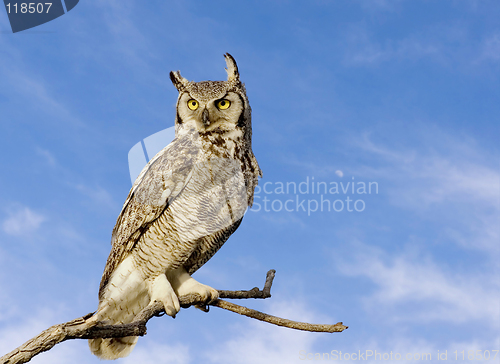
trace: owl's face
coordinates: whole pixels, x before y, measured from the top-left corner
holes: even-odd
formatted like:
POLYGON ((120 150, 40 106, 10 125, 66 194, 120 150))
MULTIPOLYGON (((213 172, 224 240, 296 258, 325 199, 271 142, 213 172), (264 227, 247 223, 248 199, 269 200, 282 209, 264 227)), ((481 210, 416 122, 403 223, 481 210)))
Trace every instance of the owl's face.
POLYGON ((228 77, 226 81, 213 81, 191 82, 181 76, 179 71, 170 73, 170 77, 174 85, 179 91, 179 96, 177 104, 176 133, 183 130, 196 130, 200 135, 217 134, 235 141, 244 138, 246 146, 250 147, 251 139, 251 109, 248 102, 244 85, 240 82, 238 69, 234 59, 231 55, 225 54, 228 77))
POLYGON ((244 103, 242 99, 236 92, 228 91, 223 87, 225 82, 204 81, 206 82, 193 83, 185 91, 180 94, 177 105, 178 121, 186 126, 193 128, 201 133, 214 131, 223 134, 229 133, 237 130, 239 120, 244 110, 244 103))

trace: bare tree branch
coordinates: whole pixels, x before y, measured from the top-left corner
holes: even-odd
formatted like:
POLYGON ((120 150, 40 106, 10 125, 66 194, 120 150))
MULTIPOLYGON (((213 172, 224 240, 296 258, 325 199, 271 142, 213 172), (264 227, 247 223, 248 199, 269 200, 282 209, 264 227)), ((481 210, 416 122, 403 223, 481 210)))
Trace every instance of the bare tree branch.
MULTIPOLYGON (((144 336, 147 332, 146 324, 153 316, 160 316, 165 313, 162 303, 155 301, 144 309, 137 315, 132 323, 117 325, 105 325, 97 323, 89 324, 88 320, 95 314, 91 313, 68 322, 52 326, 14 350, 0 358, 0 364, 11 364, 26 363, 41 352, 47 351, 60 342, 72 339, 110 338, 132 336, 144 336)), ((207 305, 222 308, 249 317, 276 325, 294 329, 315 332, 341 332, 348 328, 340 322, 334 325, 319 325, 293 321, 273 316, 219 299, 212 302, 204 302, 199 295, 194 294, 178 297, 182 308, 187 308, 194 305, 208 311, 207 305)), ((270 270, 267 274, 264 290, 260 290, 256 287, 247 291, 233 291, 219 290, 219 298, 239 299, 258 298, 263 299, 271 297, 270 292, 276 270, 270 270)))
POLYGON ((241 306, 222 300, 218 300, 211 304, 211 305, 225 309, 249 317, 272 324, 293 329, 314 332, 327 332, 331 333, 336 332, 342 332, 349 327, 343 325, 342 322, 333 325, 321 324, 312 324, 294 321, 274 316, 241 306))

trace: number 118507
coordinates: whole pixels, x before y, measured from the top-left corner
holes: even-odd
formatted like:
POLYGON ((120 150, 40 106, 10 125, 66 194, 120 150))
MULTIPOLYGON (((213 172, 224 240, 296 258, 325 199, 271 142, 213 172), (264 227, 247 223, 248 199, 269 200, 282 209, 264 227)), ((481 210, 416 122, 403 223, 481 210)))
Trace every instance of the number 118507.
POLYGON ((19 13, 28 13, 32 14, 36 12, 37 13, 43 13, 44 11, 49 14, 49 11, 52 5, 52 3, 22 3, 20 4, 16 3, 12 4, 12 6, 10 3, 6 4, 7 12, 10 13, 19 13))

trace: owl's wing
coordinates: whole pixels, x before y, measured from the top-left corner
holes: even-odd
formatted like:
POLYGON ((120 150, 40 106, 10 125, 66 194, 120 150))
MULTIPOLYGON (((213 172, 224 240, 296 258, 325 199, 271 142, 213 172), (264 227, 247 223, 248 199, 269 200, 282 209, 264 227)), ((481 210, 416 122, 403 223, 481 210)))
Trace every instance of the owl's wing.
POLYGON ((112 249, 107 261, 100 285, 100 294, 108 282, 112 273, 118 265, 130 252, 142 234, 161 214, 182 190, 186 185, 190 178, 200 150, 199 139, 194 135, 186 133, 176 138, 149 162, 136 180, 124 204, 112 233, 112 249))

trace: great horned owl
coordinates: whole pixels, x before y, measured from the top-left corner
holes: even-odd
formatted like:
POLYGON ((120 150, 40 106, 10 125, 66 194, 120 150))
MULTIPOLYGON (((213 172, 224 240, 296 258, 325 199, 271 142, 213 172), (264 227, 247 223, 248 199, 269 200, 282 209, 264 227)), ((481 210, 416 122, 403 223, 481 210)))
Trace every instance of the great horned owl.
MULTIPOLYGON (((196 293, 208 301, 218 298, 218 291, 195 280, 190 276, 212 257, 238 227, 247 208, 252 205, 254 190, 262 173, 251 148, 251 110, 234 58, 226 53, 227 81, 190 82, 181 76, 179 71, 170 73, 170 78, 179 92, 176 110, 176 138, 146 165, 135 182, 124 204, 112 234, 112 249, 107 261, 100 286, 98 310, 92 318, 93 322, 130 323, 140 311, 155 300, 163 303, 167 314, 174 317, 180 309, 178 296, 196 293)), ((136 344, 138 337, 127 337, 112 339, 89 339, 89 345, 93 353, 103 359, 114 359, 127 356, 136 344)))

